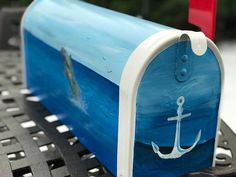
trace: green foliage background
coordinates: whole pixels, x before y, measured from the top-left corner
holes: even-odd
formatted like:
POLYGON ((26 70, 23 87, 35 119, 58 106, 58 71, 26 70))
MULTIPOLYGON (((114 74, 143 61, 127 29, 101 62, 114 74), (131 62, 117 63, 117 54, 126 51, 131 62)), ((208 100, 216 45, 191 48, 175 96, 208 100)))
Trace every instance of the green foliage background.
MULTIPOLYGON (((192 26, 187 23, 188 11, 188 0, 85 0, 85 1, 101 6, 132 15, 135 16, 141 16, 147 19, 152 21, 170 26, 181 29, 198 29, 192 26)), ((236 0, 218 0, 218 6, 217 29, 217 40, 228 39, 226 40, 232 39, 236 39, 236 0)), ((24 6, 29 4, 33 0, 0 0, 0 6, 24 6)))
POLYGON ((7 6, 25 6, 31 3, 33 1, 31 0, 0 0, 0 7, 7 6))

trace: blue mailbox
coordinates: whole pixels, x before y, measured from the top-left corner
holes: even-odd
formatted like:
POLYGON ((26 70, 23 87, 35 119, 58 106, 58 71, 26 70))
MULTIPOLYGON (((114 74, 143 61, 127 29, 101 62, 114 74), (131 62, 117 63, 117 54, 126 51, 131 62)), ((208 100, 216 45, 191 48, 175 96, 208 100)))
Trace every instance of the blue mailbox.
POLYGON ((223 66, 219 52, 215 45, 200 32, 182 31, 105 9, 77 0, 35 0, 27 10, 22 21, 23 49, 25 61, 25 73, 27 86, 34 95, 38 96, 46 107, 60 118, 89 150, 117 177, 176 177, 213 166, 214 162, 219 116, 221 92, 223 84, 223 66))

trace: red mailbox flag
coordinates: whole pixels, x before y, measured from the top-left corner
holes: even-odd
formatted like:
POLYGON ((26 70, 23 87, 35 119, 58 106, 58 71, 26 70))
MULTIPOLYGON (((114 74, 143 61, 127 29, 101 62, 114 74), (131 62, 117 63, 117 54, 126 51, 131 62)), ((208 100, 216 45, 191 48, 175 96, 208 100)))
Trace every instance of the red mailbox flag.
POLYGON ((189 0, 189 23, 193 24, 201 28, 202 32, 209 38, 213 40, 215 39, 215 34, 216 20, 217 4, 217 0, 189 0))

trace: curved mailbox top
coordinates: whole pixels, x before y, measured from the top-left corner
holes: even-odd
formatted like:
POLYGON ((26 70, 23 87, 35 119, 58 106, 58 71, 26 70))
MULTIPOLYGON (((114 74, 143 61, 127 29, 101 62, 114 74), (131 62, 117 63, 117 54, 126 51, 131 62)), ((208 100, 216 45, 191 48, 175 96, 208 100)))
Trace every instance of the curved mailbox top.
POLYGON ((140 43, 150 36, 156 33, 171 28, 154 23, 102 8, 77 0, 36 0, 28 10, 23 21, 23 27, 28 31, 57 50, 64 48, 73 56, 71 57, 104 77, 116 84, 119 85, 122 72, 127 61, 132 52, 138 47, 140 43))

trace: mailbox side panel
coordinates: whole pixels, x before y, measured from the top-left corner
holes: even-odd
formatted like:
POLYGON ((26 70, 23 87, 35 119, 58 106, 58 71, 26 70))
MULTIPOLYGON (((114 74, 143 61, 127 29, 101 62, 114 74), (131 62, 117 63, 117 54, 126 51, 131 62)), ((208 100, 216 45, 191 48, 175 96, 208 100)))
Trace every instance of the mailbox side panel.
POLYGON ((119 85, 121 75, 125 65, 129 57, 139 44, 151 35, 171 28, 109 10, 88 4, 82 1, 76 0, 35 0, 25 14, 22 23, 22 32, 24 40, 25 66, 26 84, 33 94, 40 97, 41 101, 52 113, 57 115, 62 122, 67 125, 85 146, 115 175, 117 166, 117 150, 119 85))
POLYGON ((211 49, 208 48, 207 52, 202 56, 196 56, 192 51, 190 47, 187 50, 188 59, 191 64, 190 69, 191 77, 185 81, 179 81, 176 77, 176 63, 177 59, 176 55, 179 47, 180 48, 190 42, 183 42, 173 45, 162 52, 154 59, 145 72, 144 76, 140 84, 137 97, 137 104, 135 140, 134 159, 134 169, 133 173, 135 177, 150 177, 154 176, 159 177, 181 176, 188 173, 204 169, 212 166, 213 162, 218 114, 221 92, 221 71, 217 59, 211 49))
POLYGON ((27 84, 32 93, 40 98, 42 103, 54 114, 58 116, 61 121, 70 128, 74 134, 78 137, 80 142, 85 145, 90 151, 94 153, 99 160, 111 171, 115 174, 116 172, 117 145, 118 113, 118 101, 119 91, 118 86, 98 74, 90 69, 76 62, 72 58, 68 58, 67 54, 60 52, 49 46, 37 38, 27 31, 24 31, 24 39, 25 43, 30 45, 25 46, 25 55, 27 72, 27 84))

